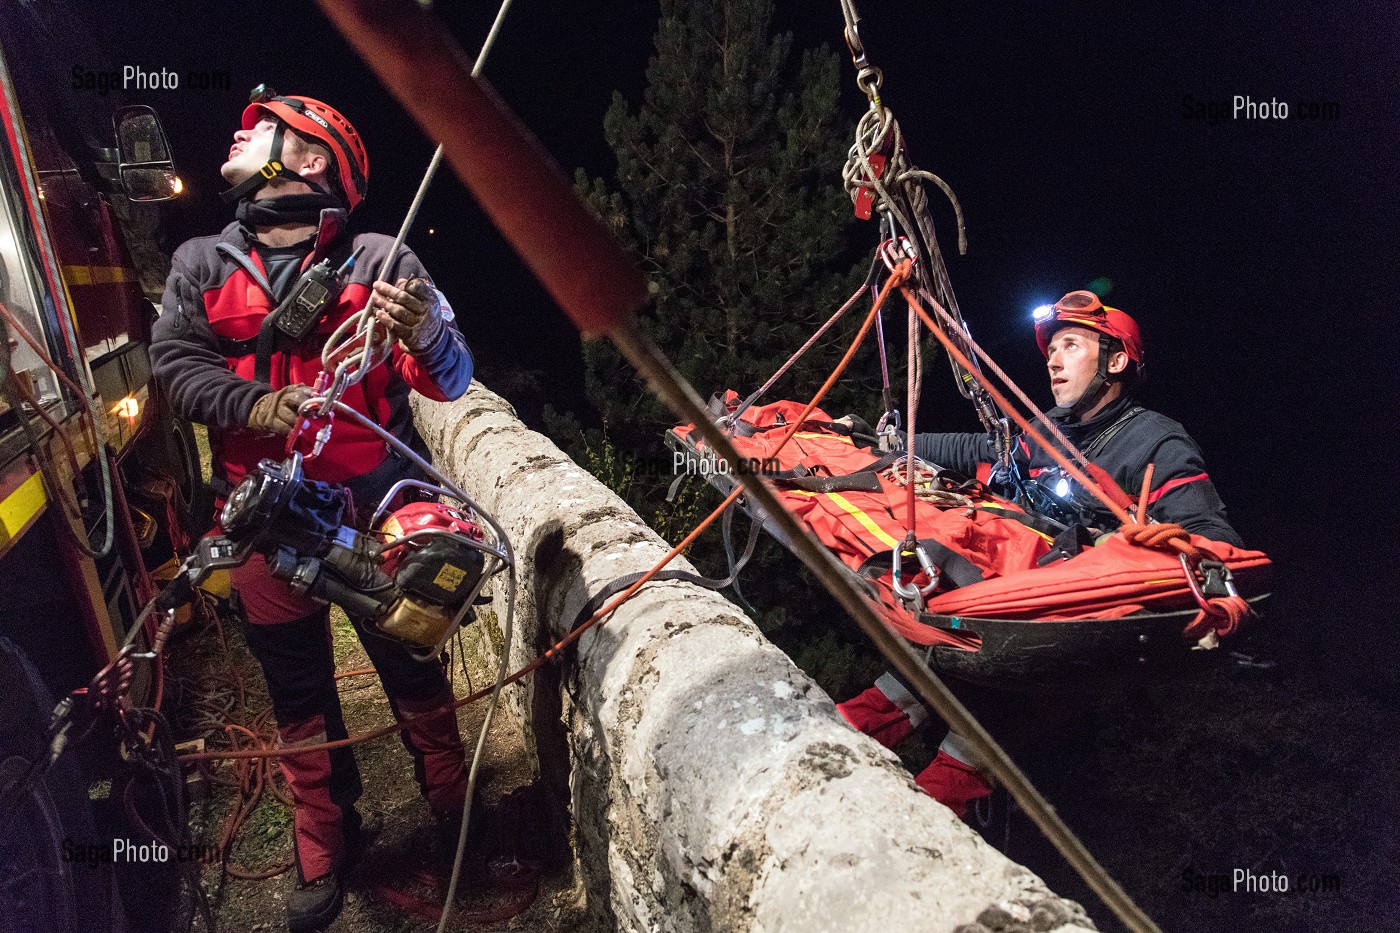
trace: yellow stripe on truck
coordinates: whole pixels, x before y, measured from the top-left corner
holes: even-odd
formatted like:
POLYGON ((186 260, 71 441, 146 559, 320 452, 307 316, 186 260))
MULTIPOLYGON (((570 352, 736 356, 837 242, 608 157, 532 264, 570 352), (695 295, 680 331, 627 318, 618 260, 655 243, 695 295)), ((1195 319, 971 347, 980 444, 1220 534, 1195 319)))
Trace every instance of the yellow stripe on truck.
POLYGON ((0 543, 8 542, 18 535, 46 504, 46 498, 41 474, 36 472, 0 503, 0 543))
POLYGON ((62 274, 70 286, 81 286, 125 283, 134 280, 123 266, 63 265, 62 274))

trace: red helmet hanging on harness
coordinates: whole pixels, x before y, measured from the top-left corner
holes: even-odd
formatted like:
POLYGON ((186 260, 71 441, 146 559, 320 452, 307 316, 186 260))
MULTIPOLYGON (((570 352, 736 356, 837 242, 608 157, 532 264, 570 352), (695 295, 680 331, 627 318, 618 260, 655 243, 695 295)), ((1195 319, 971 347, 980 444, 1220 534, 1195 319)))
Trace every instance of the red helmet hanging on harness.
POLYGON ((362 140, 352 125, 339 112, 320 101, 304 96, 282 96, 260 84, 250 96, 250 103, 242 113, 241 128, 249 131, 269 115, 279 122, 267 163, 259 173, 222 195, 227 200, 234 201, 250 195, 273 177, 280 175, 289 179, 309 183, 306 179, 286 170, 281 161, 285 129, 289 128, 325 146, 332 154, 334 171, 348 208, 352 210, 362 201, 367 191, 368 159, 362 140))

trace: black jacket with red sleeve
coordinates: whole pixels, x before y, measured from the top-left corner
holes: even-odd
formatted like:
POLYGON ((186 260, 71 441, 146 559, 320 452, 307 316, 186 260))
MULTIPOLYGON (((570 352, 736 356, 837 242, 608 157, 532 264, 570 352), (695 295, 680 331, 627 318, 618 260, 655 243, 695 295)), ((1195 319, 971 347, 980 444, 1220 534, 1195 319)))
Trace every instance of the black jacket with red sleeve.
MULTIPOLYGON (((1225 508, 1205 469, 1200 449, 1178 422, 1142 407, 1125 395, 1087 422, 1058 422, 1062 432, 1094 463, 1105 470, 1128 495, 1138 497, 1148 464, 1155 464, 1149 499, 1149 515, 1160 522, 1176 523, 1192 533, 1240 547, 1244 544, 1226 518, 1225 508)), ((970 475, 987 474, 977 467, 996 461, 993 439, 988 434, 916 434, 915 452, 921 459, 970 475)), ((1016 460, 1022 474, 1048 485, 1058 468, 1050 454, 1023 436, 1016 439, 1016 460)), ((1067 490, 1085 525, 1102 529, 1117 528, 1117 519, 1085 491, 1070 483, 1067 490)))

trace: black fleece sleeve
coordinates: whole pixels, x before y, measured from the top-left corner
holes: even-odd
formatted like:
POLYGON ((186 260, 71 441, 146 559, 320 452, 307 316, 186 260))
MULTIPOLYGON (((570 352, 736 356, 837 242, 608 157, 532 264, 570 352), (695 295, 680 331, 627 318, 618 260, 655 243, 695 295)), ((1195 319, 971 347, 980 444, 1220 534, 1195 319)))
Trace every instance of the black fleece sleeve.
POLYGON ((917 457, 933 464, 975 477, 979 463, 992 463, 996 458, 995 443, 990 435, 978 433, 921 433, 914 436, 914 450, 917 457))
POLYGON ((1243 541, 1228 522, 1223 502, 1206 472, 1201 453, 1193 441, 1179 434, 1165 438, 1154 452, 1151 462, 1155 463, 1152 495, 1157 497, 1149 506, 1149 514, 1159 522, 1180 524, 1188 532, 1243 548, 1243 541))
POLYGON ((153 372, 181 415, 192 421, 224 429, 244 428, 256 400, 273 390, 270 385, 241 378, 231 371, 225 358, 219 351, 219 341, 208 320, 202 297, 188 263, 189 252, 182 246, 172 258, 172 269, 163 295, 162 313, 154 325, 151 349, 153 372))

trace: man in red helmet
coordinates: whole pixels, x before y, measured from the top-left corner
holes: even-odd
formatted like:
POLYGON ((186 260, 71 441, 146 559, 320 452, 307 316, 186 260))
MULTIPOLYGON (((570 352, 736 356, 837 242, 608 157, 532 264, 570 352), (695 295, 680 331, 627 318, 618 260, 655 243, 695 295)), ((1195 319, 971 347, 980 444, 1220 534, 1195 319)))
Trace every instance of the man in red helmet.
MULTIPOLYGON (((1154 465, 1148 512, 1155 520, 1179 524, 1190 532, 1242 547, 1240 538, 1227 521, 1223 505, 1204 467, 1199 448, 1178 422, 1139 406, 1130 395, 1145 377, 1144 345, 1138 324, 1122 310, 1105 306, 1093 292, 1074 291, 1036 313, 1036 341, 1046 360, 1056 407, 1047 412, 1073 444, 1132 495, 1139 493, 1149 463, 1154 465)), ((1025 437, 1016 439, 1007 490, 1034 510, 1068 526, 1056 543, 1058 556, 1069 556, 1117 526, 1117 519, 1064 475, 1047 452, 1025 437)), ((892 748, 928 719, 928 710, 893 673, 886 673, 870 688, 837 708, 852 725, 892 748)), ((972 803, 992 793, 987 777, 963 737, 949 732, 932 763, 916 779, 917 785, 964 817, 972 803)), ((916 434, 913 445, 917 457, 948 469, 988 479, 998 456, 993 438, 985 434, 916 434)))
MULTIPOLYGON (((367 192, 368 160, 361 138, 342 114, 312 98, 281 96, 259 89, 244 114, 221 174, 232 187, 223 197, 236 204, 237 219, 217 235, 190 240, 176 250, 151 348, 155 373, 182 414, 209 427, 217 492, 224 496, 265 457, 280 460, 298 409, 322 372, 322 349, 330 333, 369 303, 395 343, 389 359, 348 390, 342 400, 426 455, 408 407, 411 389, 441 402, 462 396, 472 380, 472 359, 447 303, 413 253, 404 247, 394 256, 384 282, 373 280, 392 246, 391 238, 375 234, 349 235, 347 217, 367 192), (309 334, 296 340, 273 326, 279 307, 322 259, 336 269, 359 250, 340 292, 330 295, 309 334)), ((257 556, 231 574, 248 622, 246 639, 266 676, 282 746, 317 744, 347 736, 335 685, 328 605, 307 598, 271 575, 263 559, 257 556)), ((343 899, 344 870, 359 835, 359 774, 350 748, 280 758, 294 799, 297 884, 288 899, 288 927, 294 931, 319 930, 337 916, 343 899)), ((352 419, 341 419, 323 453, 305 464, 307 478, 347 485, 358 507, 373 507, 396 481, 413 475, 413 465, 352 419)), ((429 808, 445 822, 461 811, 465 793, 464 755, 455 717, 449 714, 408 724, 401 734, 429 808)), ((403 647, 387 639, 360 636, 381 678, 394 715, 401 720, 442 707, 453 697, 440 664, 416 662, 403 647)))

